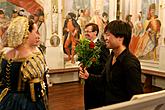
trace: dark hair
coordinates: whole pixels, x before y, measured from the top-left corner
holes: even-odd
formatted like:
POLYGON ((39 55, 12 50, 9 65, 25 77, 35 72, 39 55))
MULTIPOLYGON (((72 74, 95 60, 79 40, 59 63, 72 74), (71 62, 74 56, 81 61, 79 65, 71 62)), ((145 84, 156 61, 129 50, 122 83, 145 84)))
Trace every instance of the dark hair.
POLYGON ((68 15, 73 19, 77 18, 76 17, 76 14, 71 12, 69 12, 68 15))
POLYGON ((84 13, 84 10, 81 9, 80 12, 83 13, 84 13))
POLYGON ((34 16, 33 15, 29 15, 28 19, 30 19, 34 20, 34 16))
POLYGON ((32 32, 34 23, 34 20, 33 19, 29 19, 29 30, 28 28, 29 32, 32 32))
POLYGON ((126 16, 126 21, 130 21, 130 18, 133 16, 129 14, 127 15, 126 16))
POLYGON ((99 28, 97 24, 93 23, 89 23, 84 27, 87 28, 88 26, 92 26, 92 32, 93 32, 97 31, 96 36, 97 36, 99 32, 99 28))
POLYGON ((103 18, 105 16, 108 17, 108 14, 105 12, 103 12, 102 15, 103 18))
POLYGON ((119 20, 116 20, 112 21, 109 23, 108 24, 105 28, 104 31, 104 33, 109 32, 115 36, 116 38, 120 37, 120 38, 124 37, 123 46, 124 44, 127 48, 128 47, 130 42, 132 33, 132 29, 130 25, 127 23, 123 21, 119 20))
POLYGON ((80 17, 80 13, 84 13, 84 10, 80 9, 82 10, 78 10, 78 14, 77 17, 80 17))
POLYGON ((0 14, 4 14, 4 11, 0 9, 0 14))

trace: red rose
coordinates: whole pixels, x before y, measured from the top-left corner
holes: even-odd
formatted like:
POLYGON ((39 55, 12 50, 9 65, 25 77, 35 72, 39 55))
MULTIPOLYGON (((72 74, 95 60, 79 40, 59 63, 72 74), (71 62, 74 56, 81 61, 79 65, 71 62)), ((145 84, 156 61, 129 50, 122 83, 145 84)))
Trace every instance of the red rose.
POLYGON ((92 58, 91 60, 92 62, 96 62, 96 58, 92 58))
POLYGON ((95 46, 95 44, 92 40, 90 43, 90 47, 92 50, 95 46))

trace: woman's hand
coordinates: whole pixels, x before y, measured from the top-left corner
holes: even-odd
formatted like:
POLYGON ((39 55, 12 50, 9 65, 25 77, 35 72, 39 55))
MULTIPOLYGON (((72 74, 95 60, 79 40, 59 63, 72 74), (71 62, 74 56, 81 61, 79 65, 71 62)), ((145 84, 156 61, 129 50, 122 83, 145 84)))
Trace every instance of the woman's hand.
POLYGON ((80 69, 79 73, 79 77, 84 79, 88 79, 89 75, 88 70, 87 72, 86 67, 84 68, 83 69, 80 65, 79 71, 80 69))

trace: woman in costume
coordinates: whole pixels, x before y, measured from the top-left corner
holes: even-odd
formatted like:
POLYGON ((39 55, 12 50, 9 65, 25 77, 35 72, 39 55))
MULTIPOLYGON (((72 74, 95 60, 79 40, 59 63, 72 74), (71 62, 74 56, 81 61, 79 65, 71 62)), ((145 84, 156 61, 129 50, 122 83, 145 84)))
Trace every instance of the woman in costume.
POLYGON ((153 4, 151 4, 149 8, 148 15, 147 19, 144 24, 144 29, 145 31, 143 36, 139 39, 137 49, 135 53, 136 56, 144 59, 151 59, 158 60, 158 55, 157 50, 158 44, 158 40, 160 37, 160 31, 161 25, 161 21, 159 20, 157 15, 155 15, 155 13, 156 7, 154 2, 153 4))
POLYGON ((2 53, 0 79, 0 110, 46 110, 48 109, 47 105, 46 84, 46 80, 45 80, 47 68, 46 67, 46 63, 43 55, 38 46, 40 43, 40 37, 37 30, 37 25, 31 20, 29 20, 25 17, 15 17, 9 26, 7 30, 7 37, 8 47, 11 47, 2 53))

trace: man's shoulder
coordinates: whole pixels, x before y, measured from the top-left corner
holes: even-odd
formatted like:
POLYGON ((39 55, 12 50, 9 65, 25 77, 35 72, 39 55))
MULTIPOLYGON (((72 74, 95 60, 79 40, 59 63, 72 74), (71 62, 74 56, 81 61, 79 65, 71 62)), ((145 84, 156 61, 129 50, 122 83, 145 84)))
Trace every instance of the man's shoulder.
POLYGON ((137 57, 130 52, 128 52, 125 56, 123 60, 123 62, 127 67, 134 66, 139 66, 140 64, 140 62, 137 57))

